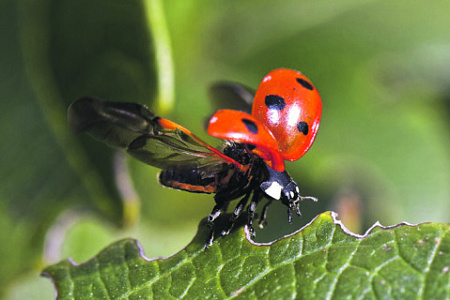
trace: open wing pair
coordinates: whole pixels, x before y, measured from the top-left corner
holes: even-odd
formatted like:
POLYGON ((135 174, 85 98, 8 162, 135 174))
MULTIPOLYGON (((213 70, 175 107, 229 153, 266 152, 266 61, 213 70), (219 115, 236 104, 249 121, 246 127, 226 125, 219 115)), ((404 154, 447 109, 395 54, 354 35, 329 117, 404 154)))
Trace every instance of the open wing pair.
MULTIPOLYGON (((199 139, 187 129, 169 120, 158 117, 146 107, 140 104, 124 102, 111 102, 92 97, 83 97, 72 103, 68 110, 68 120, 70 128, 75 132, 85 131, 98 140, 112 147, 123 149, 142 162, 161 169, 171 168, 175 167, 185 169, 210 168, 212 173, 217 172, 218 166, 224 163, 234 165, 238 168, 244 169, 242 164, 199 139)), ((252 138, 254 136, 248 128, 259 121, 236 110, 223 110, 211 118, 217 121, 212 123, 209 132, 214 136, 224 139, 231 139, 238 142, 253 144, 258 146, 258 139, 252 138), (247 123, 233 122, 245 118, 247 123), (241 138, 237 138, 240 134, 241 138)), ((239 108, 243 111, 251 111, 253 93, 250 89, 236 83, 226 82, 214 84, 210 91, 213 104, 224 108, 239 108)), ((264 151, 260 151, 263 156, 270 157, 264 151)))
POLYGON ((199 167, 205 165, 228 163, 239 164, 216 149, 203 142, 186 129, 168 120, 158 117, 143 105, 124 102, 112 102, 90 97, 83 97, 71 104, 68 111, 68 120, 70 128, 75 132, 85 131, 98 140, 116 148, 124 149, 132 156, 145 163, 161 169, 173 166, 188 165, 194 167, 199 167))

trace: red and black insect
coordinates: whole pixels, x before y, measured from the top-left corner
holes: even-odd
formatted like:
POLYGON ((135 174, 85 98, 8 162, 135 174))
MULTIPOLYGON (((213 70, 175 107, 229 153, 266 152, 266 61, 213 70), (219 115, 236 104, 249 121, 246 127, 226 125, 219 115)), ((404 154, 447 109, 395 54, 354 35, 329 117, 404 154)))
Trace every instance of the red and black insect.
POLYGON ((279 200, 288 207, 289 223, 293 209, 300 217, 299 200, 307 198, 317 200, 312 197, 301 197, 298 186, 285 170, 284 160, 296 160, 306 153, 315 139, 319 125, 322 106, 319 94, 310 81, 299 72, 286 69, 279 69, 271 72, 264 78, 257 91, 252 103, 253 94, 251 90, 238 84, 224 83, 215 85, 212 90, 213 98, 234 108, 246 103, 248 107, 252 104, 252 112, 224 109, 217 111, 210 119, 207 131, 211 136, 226 140, 220 151, 202 141, 185 128, 169 120, 158 117, 143 105, 131 103, 111 102, 89 97, 79 99, 70 106, 68 112, 69 125, 75 131, 86 131, 95 138, 111 146, 123 149, 137 159, 162 170, 158 178, 162 185, 191 192, 206 193, 213 193, 216 204, 208 218, 212 233, 207 246, 213 242, 214 222, 227 208, 231 200, 241 198, 232 214, 228 228, 222 231, 222 235, 228 234, 236 220, 247 205, 249 231, 254 235, 253 222, 256 206, 265 195, 270 200, 263 208, 259 224, 264 224, 268 206, 273 200, 279 200))

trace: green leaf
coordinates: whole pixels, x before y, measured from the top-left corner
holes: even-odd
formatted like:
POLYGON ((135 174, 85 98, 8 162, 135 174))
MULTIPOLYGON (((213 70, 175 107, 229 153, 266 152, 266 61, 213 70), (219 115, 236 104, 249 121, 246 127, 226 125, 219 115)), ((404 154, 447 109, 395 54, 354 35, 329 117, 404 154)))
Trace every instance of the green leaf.
POLYGON ((129 211, 134 211, 120 197, 115 184, 115 179, 110 169, 113 152, 92 146, 90 142, 83 142, 68 131, 66 114, 68 105, 80 96, 89 95, 102 96, 109 99, 137 99, 143 102, 151 103, 156 93, 156 75, 153 50, 150 46, 151 30, 143 25, 147 22, 142 11, 142 5, 137 1, 127 5, 101 1, 67 1, 39 0, 32 2, 20 1, 17 7, 20 26, 20 45, 30 84, 36 101, 51 135, 60 147, 72 173, 80 178, 81 187, 89 196, 78 198, 85 200, 85 204, 118 223, 127 221, 129 211), (90 201, 90 196, 96 201, 90 201))
POLYGON ((377 224, 363 236, 350 234, 337 219, 334 213, 329 212, 320 215, 311 223, 299 231, 269 244, 256 244, 248 241, 242 229, 234 231, 230 236, 218 239, 211 247, 205 250, 204 245, 208 232, 207 226, 201 223, 197 237, 184 249, 172 257, 150 260, 145 258, 138 242, 130 239, 121 240, 109 246, 92 259, 79 265, 67 260, 48 267, 43 273, 54 281, 59 299, 125 299, 226 298, 283 299, 290 298, 313 299, 326 299, 347 297, 356 298, 411 299, 442 299, 450 297, 450 247, 449 224, 426 223, 418 225, 400 224, 390 227, 383 227, 377 224))

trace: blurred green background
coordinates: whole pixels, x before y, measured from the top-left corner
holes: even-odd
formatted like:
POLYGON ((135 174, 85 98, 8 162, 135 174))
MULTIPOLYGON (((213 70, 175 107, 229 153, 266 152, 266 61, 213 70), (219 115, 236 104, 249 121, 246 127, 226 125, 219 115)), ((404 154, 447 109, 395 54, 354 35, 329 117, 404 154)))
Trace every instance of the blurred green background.
POLYGON ((450 213, 450 1, 363 1, 359 0, 325 1, 207 1, 27 0, 0 0, 0 276, 0 297, 7 299, 48 299, 54 297, 51 281, 38 276, 44 266, 71 256, 77 263, 86 260, 113 241, 123 237, 133 237, 141 242, 148 258, 174 254, 190 241, 201 218, 207 216, 213 206, 212 196, 193 194, 162 188, 155 179, 158 170, 123 156, 84 135, 75 136, 68 131, 65 116, 68 105, 78 97, 92 95, 111 100, 144 103, 215 145, 220 142, 205 135, 203 124, 212 111, 206 90, 215 80, 230 80, 256 87, 267 72, 280 66, 299 70, 309 77, 321 93, 324 109, 318 137, 310 152, 299 161, 288 163, 288 170, 305 195, 314 195, 321 200, 317 203, 302 202, 303 218, 287 224, 285 207, 275 202, 269 211, 267 229, 257 232, 257 241, 268 241, 298 229, 324 210, 335 210, 349 229, 362 233, 378 220, 385 226, 401 222, 448 222, 450 213), (158 80, 163 73, 170 81, 158 80), (168 101, 173 90, 175 103, 168 101), (167 59, 167 45, 173 55, 167 59))

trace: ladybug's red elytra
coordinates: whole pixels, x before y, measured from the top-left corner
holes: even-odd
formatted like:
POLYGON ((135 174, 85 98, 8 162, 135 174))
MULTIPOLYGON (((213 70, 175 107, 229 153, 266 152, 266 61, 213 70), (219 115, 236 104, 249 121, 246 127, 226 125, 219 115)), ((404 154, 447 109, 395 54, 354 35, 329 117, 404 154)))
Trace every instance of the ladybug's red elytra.
POLYGON ((252 105, 251 100, 253 93, 250 89, 235 83, 219 83, 213 86, 211 94, 215 103, 231 108, 242 107, 242 111, 227 109, 218 110, 210 119, 207 131, 211 136, 226 140, 220 150, 215 148, 204 142, 185 128, 169 120, 158 117, 143 105, 131 103, 106 101, 91 97, 80 98, 68 108, 68 122, 73 131, 86 131, 95 138, 111 146, 123 149, 138 160, 161 169, 159 180, 162 185, 191 192, 204 193, 213 193, 216 204, 208 218, 211 234, 205 246, 211 245, 214 239, 214 222, 227 208, 230 201, 241 198, 232 215, 228 227, 222 231, 220 235, 227 235, 249 200, 247 227, 254 236, 253 222, 255 211, 260 200, 265 196, 270 200, 264 207, 259 221, 260 227, 264 225, 268 206, 274 200, 279 200, 288 207, 289 223, 293 209, 300 217, 299 199, 307 199, 317 200, 313 197, 301 197, 298 186, 285 170, 284 160, 296 160, 306 153, 314 141, 319 125, 322 106, 320 96, 312 83, 301 73, 287 69, 277 69, 265 76, 256 92, 252 105))
POLYGON ((308 151, 312 144, 318 131, 322 108, 322 104, 320 96, 313 84, 301 73, 293 70, 285 69, 277 69, 266 75, 257 89, 253 104, 252 113, 254 117, 264 123, 268 129, 274 136, 278 143, 279 149, 281 154, 285 160, 293 161, 298 159, 308 151))
POLYGON ((260 157, 266 157, 270 167, 278 171, 283 172, 284 170, 284 161, 278 148, 278 144, 272 133, 267 129, 265 125, 253 116, 240 111, 224 109, 218 111, 211 117, 207 131, 211 135, 215 137, 236 142, 237 143, 250 144, 257 147, 252 151, 258 153, 260 157))

